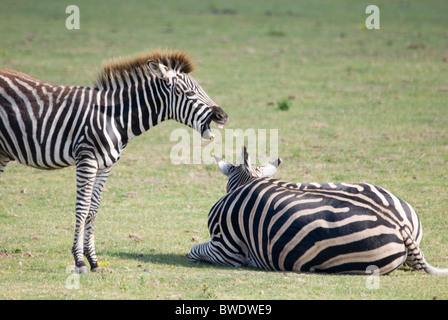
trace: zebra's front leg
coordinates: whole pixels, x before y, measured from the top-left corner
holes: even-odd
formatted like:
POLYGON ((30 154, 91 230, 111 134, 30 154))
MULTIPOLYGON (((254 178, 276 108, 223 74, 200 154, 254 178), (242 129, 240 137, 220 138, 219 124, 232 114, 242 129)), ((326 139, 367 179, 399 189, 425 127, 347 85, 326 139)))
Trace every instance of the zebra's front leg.
POLYGON ((76 172, 77 189, 76 210, 76 222, 74 240, 72 251, 75 260, 76 270, 77 273, 87 273, 87 268, 84 259, 84 239, 86 220, 89 214, 91 206, 91 202, 94 184, 98 169, 97 161, 93 158, 89 157, 84 157, 77 161, 76 172))
POLYGON ((102 191, 108 176, 110 172, 111 168, 106 168, 98 171, 94 182, 89 213, 85 223, 84 242, 84 254, 89 262, 92 272, 96 271, 98 267, 98 261, 95 250, 94 229, 94 223, 95 219, 100 203, 102 191))
POLYGON ((214 264, 225 266, 240 267, 244 265, 244 256, 241 252, 237 252, 229 248, 219 241, 211 240, 210 242, 194 245, 187 256, 192 260, 197 261, 203 261, 208 262, 214 264), (223 254, 225 252, 227 256, 223 254))
POLYGON ((193 246, 190 251, 188 255, 189 259, 196 261, 203 261, 211 263, 215 263, 213 257, 210 253, 211 241, 210 242, 198 244, 193 246))

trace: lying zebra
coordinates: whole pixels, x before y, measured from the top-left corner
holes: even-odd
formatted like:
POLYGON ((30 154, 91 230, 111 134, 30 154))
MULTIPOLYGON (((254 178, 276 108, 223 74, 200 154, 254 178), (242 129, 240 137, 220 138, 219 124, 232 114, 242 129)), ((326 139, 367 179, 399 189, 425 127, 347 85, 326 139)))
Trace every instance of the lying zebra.
POLYGON ((251 166, 247 150, 243 148, 241 165, 236 166, 218 158, 216 160, 222 173, 228 177, 227 194, 214 205, 209 214, 208 222, 211 238, 211 242, 195 245, 188 255, 193 260, 210 262, 216 264, 235 267, 248 266, 272 270, 307 271, 313 272, 366 274, 367 267, 372 265, 378 268, 380 274, 386 274, 394 270, 404 263, 418 270, 422 269, 428 273, 448 275, 448 269, 441 269, 430 266, 424 258, 419 246, 422 235, 421 222, 411 206, 384 189, 368 184, 324 183, 292 183, 270 178, 276 171, 281 159, 255 168, 251 166))

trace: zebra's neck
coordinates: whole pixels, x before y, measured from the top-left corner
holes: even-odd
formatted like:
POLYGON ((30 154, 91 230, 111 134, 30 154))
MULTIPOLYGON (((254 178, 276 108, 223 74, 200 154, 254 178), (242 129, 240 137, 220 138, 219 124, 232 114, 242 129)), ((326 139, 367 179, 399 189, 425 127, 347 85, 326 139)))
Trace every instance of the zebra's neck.
POLYGON ((120 136, 123 145, 127 144, 129 140, 145 132, 154 126, 170 118, 169 105, 169 92, 155 80, 143 75, 139 77, 133 75, 126 79, 119 80, 116 85, 108 88, 95 89, 96 97, 91 103, 91 107, 95 108, 99 108, 100 113, 106 114, 112 118, 114 123, 113 125, 120 136))
POLYGON ((228 178, 227 191, 228 194, 241 186, 248 184, 248 183, 257 178, 257 177, 251 175, 251 173, 246 170, 243 170, 240 165, 236 170, 231 173, 228 178))

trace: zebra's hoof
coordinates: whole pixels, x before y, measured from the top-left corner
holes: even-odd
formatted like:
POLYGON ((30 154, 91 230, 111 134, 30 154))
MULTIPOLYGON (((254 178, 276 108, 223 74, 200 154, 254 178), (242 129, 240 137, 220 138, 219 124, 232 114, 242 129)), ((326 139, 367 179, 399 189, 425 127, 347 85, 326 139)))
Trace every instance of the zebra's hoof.
POLYGON ((92 268, 91 271, 91 272, 96 273, 101 272, 102 271, 101 267, 94 267, 96 268, 92 268))
POLYGON ((85 266, 75 267, 75 272, 78 274, 87 274, 88 272, 88 270, 86 266, 84 265, 85 266))

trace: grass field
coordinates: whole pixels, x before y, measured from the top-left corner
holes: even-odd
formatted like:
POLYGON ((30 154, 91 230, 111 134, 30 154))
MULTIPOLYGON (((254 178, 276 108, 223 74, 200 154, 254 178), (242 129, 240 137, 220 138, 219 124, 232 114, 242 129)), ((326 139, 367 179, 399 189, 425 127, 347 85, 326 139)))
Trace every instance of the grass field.
MULTIPOLYGON (((54 83, 89 85, 103 62, 109 58, 136 53, 155 48, 177 48, 189 51, 199 69, 193 74, 207 92, 229 115, 228 129, 279 129, 279 155, 284 160, 275 177, 298 182, 369 182, 384 187, 414 206, 422 221, 424 234, 421 247, 429 264, 448 268, 448 1, 375 1, 380 9, 380 30, 365 29, 365 8, 373 1, 233 1, 105 1, 101 2, 75 1, 80 10, 80 30, 68 30, 65 26, 67 1, 4 1, 0 4, 0 68, 14 69, 54 83), (277 100, 290 98, 290 109, 283 111, 277 107, 277 100)), ((72 274, 67 273, 74 262, 71 253, 74 225, 75 184, 74 167, 56 171, 41 171, 10 163, 0 179, 0 299, 444 299, 448 299, 448 277, 437 277, 403 268, 381 278, 378 290, 366 287, 367 276, 339 276, 226 268, 190 262, 185 256, 194 244, 209 240, 206 222, 209 209, 225 192, 226 179, 214 165, 173 165, 170 160, 170 151, 177 142, 169 141, 170 133, 182 125, 167 121, 131 142, 109 176, 96 224, 96 246, 100 261, 105 264, 101 273, 81 275, 78 289, 69 289, 72 274)))

